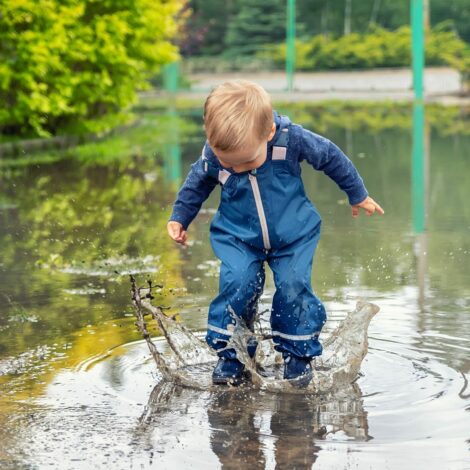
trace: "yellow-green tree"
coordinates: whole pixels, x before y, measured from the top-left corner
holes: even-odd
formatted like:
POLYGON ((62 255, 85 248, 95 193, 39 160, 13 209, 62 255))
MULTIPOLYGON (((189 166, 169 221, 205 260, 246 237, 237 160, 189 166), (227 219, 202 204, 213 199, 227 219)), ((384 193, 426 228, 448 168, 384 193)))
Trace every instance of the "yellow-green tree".
POLYGON ((170 40, 177 34, 179 24, 178 13, 186 0, 0 0, 0 132, 13 134, 48 135, 61 132, 98 130, 135 100, 137 89, 145 87, 148 76, 158 70, 160 66, 177 58, 178 52, 170 40))

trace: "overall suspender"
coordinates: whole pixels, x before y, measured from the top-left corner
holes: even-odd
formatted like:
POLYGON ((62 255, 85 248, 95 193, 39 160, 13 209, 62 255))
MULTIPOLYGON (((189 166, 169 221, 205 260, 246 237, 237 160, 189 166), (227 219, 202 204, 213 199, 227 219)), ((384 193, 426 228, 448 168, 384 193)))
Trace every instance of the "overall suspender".
MULTIPOLYGON (((281 132, 276 140, 272 150, 272 160, 285 160, 287 156, 287 149, 289 140, 288 131, 288 127, 290 120, 285 117, 281 121, 281 132)), ((203 168, 205 173, 218 181, 222 186, 227 181, 231 174, 227 169, 221 169, 215 165, 205 156, 204 151, 205 146, 204 146, 201 157, 203 161, 203 168)))
POLYGON ((228 170, 224 169, 219 169, 217 166, 210 162, 204 154, 204 148, 201 157, 203 160, 203 168, 206 173, 210 176, 218 181, 222 186, 227 181, 231 174, 228 170))
POLYGON ((281 129, 280 134, 275 143, 272 150, 272 160, 284 160, 286 159, 288 143, 288 126, 281 129))

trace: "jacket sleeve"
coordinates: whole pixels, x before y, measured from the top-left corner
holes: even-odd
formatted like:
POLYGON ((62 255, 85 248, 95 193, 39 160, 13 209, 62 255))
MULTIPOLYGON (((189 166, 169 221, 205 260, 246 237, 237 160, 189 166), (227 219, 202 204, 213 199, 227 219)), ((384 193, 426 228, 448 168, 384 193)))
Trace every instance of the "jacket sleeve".
POLYGON ((305 160, 313 166, 317 170, 323 171, 327 175, 346 193, 350 204, 355 205, 362 201, 368 196, 368 192, 359 173, 352 162, 342 151, 338 146, 326 138, 314 133, 309 130, 302 128, 301 143, 301 149, 299 161, 305 160))
MULTIPOLYGON (((173 205, 172 213, 168 221, 175 221, 180 222, 185 230, 186 230, 198 213, 203 203, 208 197, 218 182, 206 172, 204 170, 204 162, 202 155, 198 160, 191 165, 191 168, 182 186, 177 194, 176 200, 173 205)), ((206 148, 206 145, 203 150, 203 155, 206 148)))

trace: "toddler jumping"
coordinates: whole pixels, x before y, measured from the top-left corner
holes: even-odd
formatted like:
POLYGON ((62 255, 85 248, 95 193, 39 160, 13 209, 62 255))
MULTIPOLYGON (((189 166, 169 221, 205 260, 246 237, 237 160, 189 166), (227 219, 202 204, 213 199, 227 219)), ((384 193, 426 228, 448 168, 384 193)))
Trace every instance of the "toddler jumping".
MULTIPOLYGON (((221 260, 219 293, 210 304, 206 340, 211 347, 218 351, 219 359, 211 377, 216 384, 240 384, 245 377, 244 366, 237 358, 234 349, 224 349, 231 335, 230 326, 235 323, 235 315, 244 319, 247 325, 252 328, 265 279, 264 262, 268 263, 273 273, 276 290, 273 299, 270 319, 275 347, 284 357, 284 378, 302 387, 307 386, 313 377, 311 358, 322 353, 319 334, 326 321, 325 308, 313 291, 311 285, 312 261, 320 234, 321 217, 306 195, 302 181, 300 163, 304 160, 333 179, 347 195, 355 218, 362 207, 370 215, 375 212, 383 214, 383 209, 370 197, 354 165, 338 147, 326 138, 306 129, 273 110, 269 94, 260 85, 244 80, 233 80, 216 87, 207 97, 204 107, 204 126, 207 138, 201 156, 193 165, 177 196, 167 227, 169 235, 178 243, 186 245, 188 227, 215 186, 221 185, 220 204, 210 226, 210 240, 215 255, 221 260)), ((249 353, 254 356, 256 348, 255 342, 249 353)))

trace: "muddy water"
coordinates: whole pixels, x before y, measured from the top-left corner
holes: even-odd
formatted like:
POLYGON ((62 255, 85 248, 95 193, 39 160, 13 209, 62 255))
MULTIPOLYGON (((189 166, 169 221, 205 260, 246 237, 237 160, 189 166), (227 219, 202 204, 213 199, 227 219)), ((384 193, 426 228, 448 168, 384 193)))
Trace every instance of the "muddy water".
MULTIPOLYGON (((146 346, 135 330, 130 302, 128 272, 138 273, 143 282, 148 276, 162 285, 154 302, 180 314, 186 326, 203 334, 208 304, 217 291, 217 263, 208 244, 208 223, 217 204, 217 192, 210 197, 190 231, 192 244, 186 251, 169 243, 164 230, 175 188, 167 180, 179 176, 170 170, 181 152, 182 176, 201 149, 201 132, 193 117, 175 122, 181 139, 171 140, 178 132, 159 133, 163 123, 157 116, 145 115, 141 126, 106 142, 52 158, 55 162, 0 168, 0 460, 2 468, 240 468, 311 468, 470 469, 470 229, 469 188, 464 177, 470 172, 470 139, 461 134, 446 136, 433 129, 430 143, 429 222, 426 234, 413 234, 410 201, 410 130, 394 128, 378 131, 351 125, 349 130, 325 121, 323 131, 349 153, 362 173, 372 196, 384 205, 387 217, 351 219, 343 194, 323 175, 305 165, 303 172, 306 188, 323 217, 323 234, 315 260, 313 284, 329 310, 325 336, 354 308, 357 298, 365 298, 381 307, 369 326, 369 349, 353 392, 332 397, 293 396, 241 389, 235 393, 190 390, 163 383, 146 346)), ((315 110, 291 111, 306 126, 319 119, 315 110)), ((268 310, 274 287, 269 272, 261 309, 268 310)), ((158 348, 166 349, 165 341, 157 340, 158 348)))

